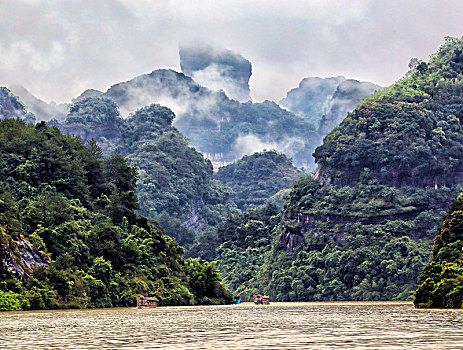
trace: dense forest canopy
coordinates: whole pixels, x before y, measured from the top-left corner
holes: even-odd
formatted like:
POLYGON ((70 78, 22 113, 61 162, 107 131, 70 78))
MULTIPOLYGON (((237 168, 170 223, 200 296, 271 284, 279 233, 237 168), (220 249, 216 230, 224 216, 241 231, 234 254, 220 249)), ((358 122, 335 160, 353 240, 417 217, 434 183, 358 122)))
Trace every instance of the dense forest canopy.
POLYGON ((336 128, 325 139, 323 145, 317 148, 314 155, 319 165, 319 178, 324 182, 330 182, 341 185, 355 182, 364 168, 369 168, 375 176, 383 182, 396 186, 408 185, 417 186, 453 185, 462 181, 463 161, 461 157, 463 149, 461 142, 463 131, 461 124, 463 105, 463 46, 462 41, 454 38, 447 38, 446 42, 428 62, 411 61, 411 69, 406 76, 394 85, 367 98, 336 128))
POLYGON ((0 309, 33 309, 123 306, 133 305, 135 296, 141 293, 148 293, 158 298, 162 305, 181 305, 230 302, 230 295, 220 284, 220 278, 214 264, 199 260, 184 260, 182 249, 175 240, 165 235, 157 223, 136 213, 140 207, 136 193, 137 171, 119 152, 105 158, 95 142, 85 144, 81 138, 66 135, 42 122, 32 126, 19 120, 5 119, 0 121, 0 239, 1 243, 0 258, 0 309))
POLYGON ((418 280, 419 286, 415 296, 414 302, 417 307, 446 308, 463 308, 463 258, 462 254, 463 242, 463 194, 460 194, 452 203, 448 211, 444 216, 442 225, 437 236, 435 237, 432 252, 432 261, 425 266, 418 280))
POLYGON ((102 96, 91 96, 78 99, 71 105, 69 113, 63 123, 54 122, 60 129, 68 133, 79 135, 86 141, 95 140, 107 156, 117 151, 128 158, 130 164, 137 166, 139 173, 136 191, 140 201, 140 213, 154 219, 158 220, 168 235, 173 237, 189 252, 189 247, 196 242, 197 232, 216 224, 225 213, 234 210, 234 203, 229 199, 231 190, 213 178, 213 170, 211 162, 189 145, 188 141, 172 124, 176 116, 169 108, 154 104, 139 109, 124 119, 120 116, 118 107, 113 100, 102 96))
POLYGON ((281 191, 289 189, 295 181, 299 179, 304 174, 293 166, 292 161, 283 154, 275 151, 266 151, 253 154, 249 156, 245 156, 233 163, 219 169, 213 177, 231 188, 233 192, 231 198, 240 210, 244 211, 248 208, 264 205, 271 197, 276 195, 281 191))
MULTIPOLYGON (((260 268, 253 270, 253 278, 232 287, 247 293, 258 290, 269 294, 276 300, 400 300, 412 298, 419 273, 428 262, 433 238, 441 217, 451 200, 462 191, 462 119, 463 40, 448 37, 445 43, 429 62, 412 60, 408 74, 395 84, 364 99, 350 115, 325 138, 323 145, 317 148, 314 155, 319 165, 315 178, 307 177, 295 183, 281 215, 282 223, 263 228, 277 235, 260 268)), ((442 276, 432 268, 440 261, 437 257, 420 279, 421 284, 428 280, 421 298, 416 301, 429 305, 433 293, 458 293, 458 280, 446 284, 439 282, 442 276)), ((460 256, 458 251, 460 244, 451 229, 447 230, 444 221, 443 231, 436 241, 433 253, 453 265, 460 256)), ((441 272, 447 271, 442 263, 441 272)), ((434 306, 442 301, 432 301, 434 306)), ((454 295, 451 299, 458 302, 454 295)))

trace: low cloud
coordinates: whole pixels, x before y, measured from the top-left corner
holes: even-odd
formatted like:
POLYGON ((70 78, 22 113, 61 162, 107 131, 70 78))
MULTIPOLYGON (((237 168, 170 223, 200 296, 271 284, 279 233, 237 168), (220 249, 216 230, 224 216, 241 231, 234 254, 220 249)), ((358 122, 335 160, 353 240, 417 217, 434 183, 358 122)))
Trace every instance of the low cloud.
POLYGON ((193 73, 192 77, 195 81, 201 85, 205 86, 212 90, 219 91, 223 91, 230 98, 239 101, 243 102, 247 101, 251 99, 249 91, 244 91, 242 85, 237 84, 236 80, 233 79, 227 76, 227 68, 215 64, 211 64, 211 65, 204 69, 193 73))
POLYGON ((236 140, 233 146, 233 152, 240 158, 245 155, 248 155, 265 150, 277 150, 277 144, 263 141, 262 139, 257 136, 252 134, 246 135, 240 135, 236 140))
MULTIPOLYGON (((269 136, 263 136, 263 137, 253 134, 247 134, 245 135, 239 135, 233 146, 233 152, 238 159, 245 155, 250 155, 257 152, 261 152, 265 150, 274 150, 278 152, 286 154, 288 157, 293 158, 301 149, 305 147, 305 141, 297 137, 287 137, 277 141, 273 141, 266 139, 269 136)), ((306 166, 312 161, 307 159, 307 164, 298 164, 306 166)))
POLYGON ((284 2, 274 0, 253 2, 241 0, 205 1, 186 2, 179 0, 116 0, 87 1, 2 0, 0 4, 0 85, 22 84, 35 95, 47 101, 67 102, 89 87, 104 90, 110 85, 159 68, 179 69, 178 44, 198 41, 230 49, 243 55, 253 63, 253 75, 250 82, 253 99, 259 101, 266 99, 279 100, 304 77, 345 75, 359 80, 370 81, 386 86, 397 80, 406 72, 409 59, 415 57, 426 60, 443 42, 446 35, 462 37, 461 18, 463 2, 451 0, 402 0, 382 1, 356 0, 346 2, 331 0, 288 1, 284 2))

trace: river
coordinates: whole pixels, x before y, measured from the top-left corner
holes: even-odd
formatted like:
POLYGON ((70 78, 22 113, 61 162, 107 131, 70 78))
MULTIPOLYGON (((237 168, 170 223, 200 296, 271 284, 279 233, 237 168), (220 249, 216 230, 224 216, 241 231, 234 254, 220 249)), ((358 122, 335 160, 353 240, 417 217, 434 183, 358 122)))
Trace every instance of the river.
POLYGON ((27 350, 54 349, 271 349, 463 349, 463 310, 435 310, 415 309, 410 302, 334 302, 330 303, 273 303, 267 306, 256 306, 250 303, 226 306, 170 307, 145 310, 122 308, 113 309, 17 312, 0 313, 0 346, 1 350, 16 349, 27 350))

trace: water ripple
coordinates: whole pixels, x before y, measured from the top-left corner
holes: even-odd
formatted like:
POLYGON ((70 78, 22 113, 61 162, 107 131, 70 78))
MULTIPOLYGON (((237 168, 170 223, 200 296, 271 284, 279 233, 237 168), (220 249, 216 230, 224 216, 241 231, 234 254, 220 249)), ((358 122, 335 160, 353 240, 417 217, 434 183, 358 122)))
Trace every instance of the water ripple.
POLYGON ((448 349, 463 348, 463 310, 431 310, 415 309, 411 303, 353 303, 273 303, 268 306, 257 306, 250 304, 227 306, 187 307, 167 307, 148 310, 125 309, 79 310, 1 313, 0 322, 0 346, 2 350, 19 349, 23 350, 60 349, 205 349, 348 349, 448 349))

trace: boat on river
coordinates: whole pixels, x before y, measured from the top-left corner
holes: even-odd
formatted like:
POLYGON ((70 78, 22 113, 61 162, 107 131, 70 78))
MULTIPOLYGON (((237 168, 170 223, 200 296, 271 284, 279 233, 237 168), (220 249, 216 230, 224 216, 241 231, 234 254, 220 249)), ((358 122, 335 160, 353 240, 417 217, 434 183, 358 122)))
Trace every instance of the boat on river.
POLYGON ((151 297, 140 296, 136 298, 137 302, 137 308, 140 309, 156 308, 157 306, 158 299, 154 297, 150 298, 151 297))
POLYGON ((268 305, 270 304, 269 300, 269 296, 261 295, 254 295, 254 304, 259 305, 259 304, 264 305, 268 305))

